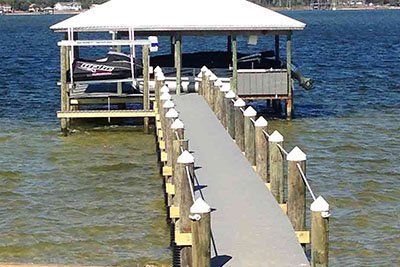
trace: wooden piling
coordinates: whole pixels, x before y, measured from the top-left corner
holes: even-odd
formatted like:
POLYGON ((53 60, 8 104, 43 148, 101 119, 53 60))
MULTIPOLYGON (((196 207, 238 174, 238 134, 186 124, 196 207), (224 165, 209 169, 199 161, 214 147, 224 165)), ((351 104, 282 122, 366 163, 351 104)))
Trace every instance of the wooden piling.
POLYGON ((224 84, 220 89, 220 100, 219 98, 220 104, 219 102, 220 107, 219 111, 220 115, 220 121, 221 123, 224 127, 226 130, 226 103, 225 94, 230 90, 230 86, 229 86, 226 84, 224 84))
MULTIPOLYGON (((165 117, 165 127, 166 143, 167 153, 170 154, 171 154, 172 150, 173 140, 175 139, 174 136, 174 131, 171 127, 172 124, 174 120, 178 117, 178 113, 177 112, 174 108, 171 108, 166 112, 165 117)), ((170 166, 172 166, 172 158, 170 157, 168 157, 167 165, 170 166)))
POLYGON ((245 106, 246 105, 244 101, 240 98, 235 101, 234 105, 235 113, 235 141, 238 146, 243 153, 245 149, 244 138, 244 116, 242 110, 245 106))
POLYGON ((288 190, 287 213, 290 220, 295 231, 301 231, 306 230, 306 189, 305 184, 302 177, 297 165, 298 163, 304 174, 306 173, 306 156, 297 146, 291 151, 287 154, 288 168, 288 190))
MULTIPOLYGON (((193 185, 190 178, 187 174, 186 167, 194 164, 194 159, 192 155, 186 150, 178 157, 177 162, 177 167, 179 171, 179 184, 176 190, 177 194, 176 195, 179 199, 179 219, 177 225, 180 233, 191 233, 191 221, 189 217, 190 213, 190 208, 193 204, 193 196, 194 192, 192 192, 193 185)), ((181 266, 190 266, 192 262, 192 252, 191 247, 186 246, 182 248, 180 253, 181 259, 181 266)))
POLYGON ((310 209, 311 211, 311 267, 328 267, 329 256, 328 258, 329 252, 329 205, 320 195, 311 205, 310 209))
MULTIPOLYGON (((150 110, 149 91, 149 46, 145 44, 142 48, 143 71, 143 108, 146 112, 150 110)), ((149 133, 149 117, 144 117, 144 133, 147 134, 149 133)))
POLYGON ((203 96, 206 102, 209 104, 210 85, 210 78, 209 73, 206 72, 205 74, 204 87, 203 85, 204 91, 204 96, 203 96))
POLYGON ((244 131, 245 151, 245 155, 246 157, 249 161, 252 167, 256 165, 255 152, 255 131, 254 122, 253 122, 255 119, 257 114, 255 110, 250 106, 245 110, 244 114, 243 112, 244 118, 244 131))
POLYGON ((234 102, 233 102, 236 96, 234 92, 231 90, 225 94, 225 98, 226 118, 226 127, 228 132, 232 138, 235 138, 235 119, 234 106, 234 102))
POLYGON ((292 120, 293 106, 293 93, 292 80, 291 73, 292 45, 292 32, 291 32, 287 34, 286 51, 287 61, 288 91, 288 98, 286 101, 286 116, 288 120, 292 120))
MULTIPOLYGON (((69 102, 68 95, 67 72, 68 68, 68 62, 67 47, 61 45, 60 50, 60 70, 61 92, 61 111, 68 111, 68 100, 69 102)), ((61 129, 64 134, 66 134, 68 130, 68 122, 66 118, 62 118, 60 119, 61 125, 61 129)))
POLYGON ((210 267, 211 262, 211 209, 209 205, 202 199, 198 198, 195 202, 190 209, 190 217, 192 221, 191 225, 192 231, 192 267, 210 267))
POLYGON ((255 140, 256 162, 256 170, 259 176, 266 182, 268 182, 268 172, 267 168, 268 162, 268 142, 267 137, 264 132, 267 132, 268 124, 268 123, 261 115, 256 121, 254 125, 255 125, 255 140))
POLYGON ((268 163, 269 161, 269 173, 268 177, 270 184, 270 189, 272 194, 280 205, 281 204, 284 203, 284 170, 283 172, 284 165, 284 161, 283 154, 278 146, 279 144, 282 148, 284 139, 282 135, 278 131, 274 131, 270 136, 268 140, 269 158, 268 163))
POLYGON ((238 68, 237 63, 238 65, 238 61, 237 52, 238 54, 237 38, 236 36, 232 36, 231 40, 232 48, 232 83, 231 87, 232 91, 236 93, 237 92, 238 74, 238 68))
POLYGON ((181 35, 177 35, 175 38, 175 58, 176 78, 176 94, 179 95, 180 95, 181 91, 181 74, 182 48, 182 39, 181 35))

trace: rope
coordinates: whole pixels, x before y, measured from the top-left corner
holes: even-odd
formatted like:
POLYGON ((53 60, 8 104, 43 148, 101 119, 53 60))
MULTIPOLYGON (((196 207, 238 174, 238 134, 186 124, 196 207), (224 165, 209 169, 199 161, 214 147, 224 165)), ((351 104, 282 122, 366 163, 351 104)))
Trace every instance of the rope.
POLYGON ((249 119, 253 122, 254 125, 256 122, 253 118, 251 118, 249 119))
POLYGON ((239 109, 243 112, 241 113, 243 113, 246 111, 242 108, 239 109))
POLYGON ((267 136, 268 139, 270 136, 271 135, 267 134, 269 133, 264 130, 261 131, 267 136))
POLYGON ((190 188, 190 190, 193 202, 195 202, 196 199, 195 198, 194 191, 192 183, 191 176, 189 171, 189 167, 187 166, 185 166, 187 177, 190 188))
POLYGON ((296 164, 299 171, 311 195, 314 201, 316 200, 316 198, 308 182, 308 180, 303 171, 299 163, 296 164))
POLYGON ((278 148, 285 154, 286 157, 288 154, 288 152, 279 144, 277 144, 278 148))

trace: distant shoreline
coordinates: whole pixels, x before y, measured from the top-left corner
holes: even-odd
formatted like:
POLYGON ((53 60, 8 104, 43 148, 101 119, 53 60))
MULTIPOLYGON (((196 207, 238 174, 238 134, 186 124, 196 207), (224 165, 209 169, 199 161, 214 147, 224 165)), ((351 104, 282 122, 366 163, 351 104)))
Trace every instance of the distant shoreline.
MULTIPOLYGON (((25 12, 19 11, 10 13, 6 13, 0 14, 0 15, 13 16, 18 16, 41 15, 76 15, 84 12, 88 10, 83 10, 81 11, 63 11, 51 13, 39 12, 25 12)), ((337 6, 336 11, 352 11, 375 10, 400 10, 400 5, 399 7, 391 6, 374 6, 372 7, 366 6, 364 7, 338 7, 337 6)), ((319 10, 309 8, 311 7, 305 6, 294 6, 296 7, 292 7, 292 9, 288 9, 284 7, 265 7, 272 10, 277 11, 300 11, 298 10, 305 11, 321 11, 319 10)), ((324 11, 332 11, 334 10, 328 9, 324 11)))

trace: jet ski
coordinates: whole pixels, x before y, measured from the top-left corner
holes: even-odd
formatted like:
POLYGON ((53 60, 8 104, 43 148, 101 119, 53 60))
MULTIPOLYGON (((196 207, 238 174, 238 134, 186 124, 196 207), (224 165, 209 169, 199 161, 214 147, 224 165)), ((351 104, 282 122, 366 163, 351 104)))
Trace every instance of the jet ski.
MULTIPOLYGON (((78 58, 74 60, 72 67, 73 67, 73 81, 86 81, 103 80, 124 79, 132 77, 131 62, 130 56, 123 53, 113 52, 115 51, 109 51, 106 57, 99 59, 93 59, 95 60, 78 58)), ((68 79, 70 79, 70 74, 68 74, 68 79)))

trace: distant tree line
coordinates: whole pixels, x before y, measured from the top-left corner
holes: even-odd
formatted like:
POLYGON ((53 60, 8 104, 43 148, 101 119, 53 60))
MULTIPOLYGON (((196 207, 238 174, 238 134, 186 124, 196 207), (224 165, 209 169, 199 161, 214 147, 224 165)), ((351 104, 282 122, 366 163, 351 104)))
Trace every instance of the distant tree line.
MULTIPOLYGON (((0 4, 7 4, 11 5, 14 10, 21 10, 25 11, 28 10, 28 9, 31 4, 35 4, 40 7, 53 7, 55 3, 60 2, 74 2, 71 0, 0 0, 0 4)), ((82 6, 82 8, 86 9, 90 7, 93 4, 100 4, 105 2, 109 0, 76 0, 76 2, 81 2, 82 6)))

